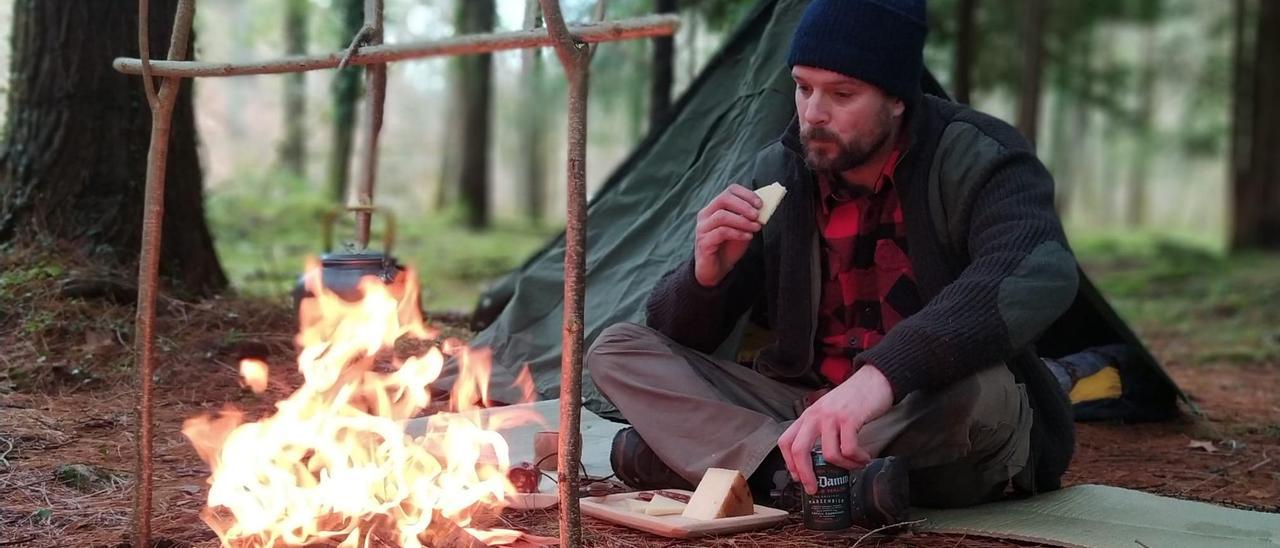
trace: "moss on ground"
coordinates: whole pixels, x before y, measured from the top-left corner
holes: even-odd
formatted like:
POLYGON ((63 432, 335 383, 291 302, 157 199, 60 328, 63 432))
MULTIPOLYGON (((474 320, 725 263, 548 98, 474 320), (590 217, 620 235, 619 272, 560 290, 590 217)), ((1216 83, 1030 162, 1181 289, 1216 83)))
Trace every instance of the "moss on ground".
POLYGON ((1123 317, 1129 320, 1144 338, 1172 342, 1185 351, 1184 359, 1197 363, 1280 364, 1280 254, 1246 253, 1228 255, 1213 249, 1177 241, 1129 237, 1081 239, 1075 242, 1076 251, 1086 269, 1123 317))

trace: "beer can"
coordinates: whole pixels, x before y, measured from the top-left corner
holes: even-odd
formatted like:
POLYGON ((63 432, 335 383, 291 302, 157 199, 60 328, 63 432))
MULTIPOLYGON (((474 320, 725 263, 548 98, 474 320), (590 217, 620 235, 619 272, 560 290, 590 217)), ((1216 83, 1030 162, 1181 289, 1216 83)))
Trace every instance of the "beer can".
POLYGON ((811 459, 817 482, 817 492, 811 496, 805 491, 802 501, 802 513, 805 526, 810 530, 829 531, 846 529, 852 525, 850 474, 848 470, 827 462, 819 444, 811 452, 811 459))

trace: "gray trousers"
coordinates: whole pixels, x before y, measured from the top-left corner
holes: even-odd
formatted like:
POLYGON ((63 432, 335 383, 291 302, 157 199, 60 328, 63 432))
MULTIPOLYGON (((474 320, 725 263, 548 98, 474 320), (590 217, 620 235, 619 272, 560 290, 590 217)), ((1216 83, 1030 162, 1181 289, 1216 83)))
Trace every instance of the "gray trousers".
MULTIPOLYGON (((673 470, 695 485, 708 467, 736 469, 749 476, 777 445, 777 440, 803 409, 799 404, 810 391, 765 376, 748 367, 688 349, 649 328, 624 322, 607 328, 595 341, 584 361, 595 384, 654 451, 673 470)), ((913 392, 859 432, 859 444, 873 456, 896 456, 904 458, 910 470, 912 504, 940 507, 966 506, 984 502, 1000 494, 1009 480, 1027 464, 1032 417, 1025 392, 1004 366, 994 366, 940 389, 913 392)))

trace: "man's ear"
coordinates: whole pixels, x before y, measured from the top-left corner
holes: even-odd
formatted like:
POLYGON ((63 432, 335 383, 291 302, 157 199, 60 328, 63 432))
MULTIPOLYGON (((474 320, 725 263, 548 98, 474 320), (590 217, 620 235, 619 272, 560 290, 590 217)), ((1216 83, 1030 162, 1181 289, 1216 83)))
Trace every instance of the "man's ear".
POLYGON ((905 111, 905 103, 899 98, 894 97, 892 100, 891 109, 892 115, 896 118, 900 118, 905 111))

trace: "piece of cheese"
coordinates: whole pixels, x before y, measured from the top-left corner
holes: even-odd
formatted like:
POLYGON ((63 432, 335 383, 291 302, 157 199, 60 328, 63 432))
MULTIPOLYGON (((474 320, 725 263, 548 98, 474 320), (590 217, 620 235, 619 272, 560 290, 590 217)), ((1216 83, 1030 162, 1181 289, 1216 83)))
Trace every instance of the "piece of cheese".
POLYGON ((762 225, 767 223, 775 211, 780 202, 787 193, 787 189, 778 182, 775 182, 770 185, 757 189, 755 192, 761 199, 764 205, 760 208, 758 220, 762 225))
POLYGON ((739 471, 716 468, 708 468, 682 515, 687 518, 703 520, 750 515, 754 513, 754 503, 745 479, 739 471))
POLYGON ((644 513, 651 516, 660 516, 682 514, 687 505, 685 503, 656 494, 645 509, 644 513))
POLYGON ((623 505, 627 511, 638 513, 645 513, 650 503, 648 502, 632 498, 627 498, 622 500, 623 505))

